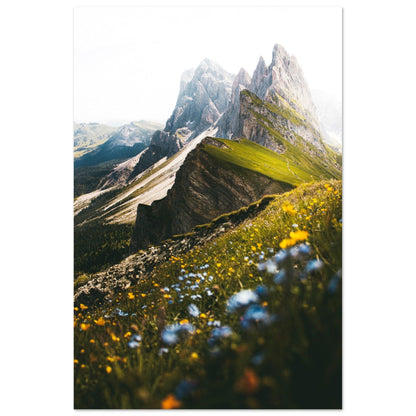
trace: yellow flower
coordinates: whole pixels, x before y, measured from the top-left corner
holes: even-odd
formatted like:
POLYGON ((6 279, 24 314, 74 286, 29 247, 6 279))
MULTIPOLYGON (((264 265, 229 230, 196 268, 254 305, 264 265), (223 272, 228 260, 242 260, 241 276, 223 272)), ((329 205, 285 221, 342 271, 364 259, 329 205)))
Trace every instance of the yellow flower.
POLYGON ((169 394, 161 403, 162 409, 171 409, 180 408, 181 404, 181 402, 177 400, 175 396, 173 394, 169 394))
POLYGON ((110 366, 106 366, 106 371, 109 375, 112 371, 112 368, 110 366))
POLYGON ((188 323, 189 323, 188 319, 184 319, 180 321, 181 326, 182 325, 188 323))
POLYGON ((296 214, 296 210, 294 208, 291 204, 286 204, 282 205, 282 207, 283 211, 290 215, 294 215, 296 214))
POLYGON ((194 351, 191 355, 191 359, 196 360, 199 358, 198 354, 195 352, 194 351))
POLYGON ((111 335, 112 340, 116 342, 120 341, 120 338, 118 337, 113 333, 109 334, 111 335))
POLYGON ((207 315, 203 313, 202 313, 198 316, 201 318, 207 318, 207 315))
POLYGON ((90 324, 81 323, 80 328, 81 326, 81 330, 85 331, 89 329, 90 325, 90 324))
POLYGON ((95 324, 99 326, 104 326, 105 324, 105 319, 104 321, 103 317, 101 317, 97 320, 94 320, 95 324))
POLYGON ((295 231, 290 232, 290 238, 296 241, 301 241, 305 240, 308 236, 308 232, 306 231, 299 230, 294 232, 295 231))
POLYGON ((290 239, 285 239, 280 242, 279 244, 280 248, 285 249, 285 248, 293 246, 296 242, 296 240, 289 238, 290 239))
POLYGON ((146 295, 145 293, 141 293, 141 295, 143 298, 147 296, 146 295))
POLYGON ((80 306, 81 310, 89 309, 88 308, 88 306, 85 306, 85 305, 81 303, 80 306))
POLYGON ((74 364, 78 364, 80 362, 76 359, 74 359, 74 364))
POLYGON ((256 247, 255 246, 251 246, 251 249, 254 253, 256 251, 256 247))
POLYGON ((124 334, 124 338, 127 338, 133 334, 129 331, 128 331, 124 334))
POLYGON ((134 299, 135 297, 135 295, 131 292, 129 292, 128 295, 128 299, 134 299))
POLYGON ((216 264, 217 268, 221 267, 221 263, 218 263, 216 264))
POLYGON ((94 339, 90 339, 89 343, 90 342, 92 344, 96 343, 95 342, 95 340, 94 339))

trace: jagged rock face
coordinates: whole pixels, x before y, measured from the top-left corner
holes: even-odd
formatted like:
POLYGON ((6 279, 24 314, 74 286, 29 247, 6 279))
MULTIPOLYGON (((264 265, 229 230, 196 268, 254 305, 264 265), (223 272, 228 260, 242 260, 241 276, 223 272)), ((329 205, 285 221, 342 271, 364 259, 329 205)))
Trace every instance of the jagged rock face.
POLYGON ((196 70, 185 71, 182 75, 179 94, 175 108, 171 116, 166 123, 165 129, 154 133, 148 150, 143 154, 134 171, 132 177, 142 172, 165 156, 170 157, 183 147, 187 143, 216 122, 227 107, 231 93, 232 82, 234 77, 212 61, 205 59, 196 70))
POLYGON ((156 244, 173 235, 189 232, 195 225, 206 223, 224 213, 236 210, 257 200, 266 194, 279 193, 289 190, 282 184, 260 174, 251 172, 250 179, 241 176, 220 164, 202 148, 204 144, 219 145, 217 141, 208 138, 203 140, 197 148, 189 154, 177 174, 175 184, 164 199, 154 202, 151 206, 139 204, 137 211, 137 216, 131 244, 132 251, 146 247, 151 244, 156 244))
POLYGON ((268 68, 266 68, 263 58, 260 58, 258 65, 253 75, 253 81, 249 89, 262 99, 271 102, 275 102, 275 94, 277 94, 285 100, 298 112, 308 119, 308 120, 317 129, 319 129, 318 119, 316 109, 312 99, 311 93, 303 74, 303 72, 294 56, 290 56, 282 46, 276 44, 273 50, 272 61, 268 68))
MULTIPOLYGON (((252 94, 244 93, 240 95, 240 102, 239 115, 238 117, 239 123, 235 132, 236 137, 243 137, 253 141, 269 149, 282 154, 285 150, 285 146, 279 143, 271 137, 268 131, 265 127, 263 123, 259 123, 258 118, 253 113, 258 114, 266 119, 273 119, 268 109, 254 100, 252 94)), ((272 126, 276 128, 278 126, 272 126)))
POLYGON ((240 109, 240 92, 250 87, 251 79, 248 73, 242 68, 241 68, 239 73, 235 79, 232 88, 231 98, 226 112, 225 112, 223 117, 220 120, 218 124, 218 133, 219 137, 227 138, 231 138, 235 132, 239 131, 239 125, 240 121, 239 117, 240 109))
POLYGON ((250 91, 246 90, 240 94, 240 101, 239 126, 235 133, 235 137, 244 137, 272 150, 281 153, 285 151, 285 144, 281 141, 275 139, 269 130, 276 132, 284 139, 297 146, 299 138, 307 142, 311 143, 316 150, 315 154, 324 153, 325 149, 320 132, 298 113, 293 113, 285 100, 281 98, 276 99, 274 105, 269 105, 262 100, 250 91))
POLYGON ((226 109, 231 93, 231 88, 233 80, 233 76, 224 70, 217 64, 205 58, 195 71, 191 70, 187 71, 182 75, 181 82, 180 91, 175 108, 172 115, 167 122, 164 131, 172 133, 183 127, 189 128, 192 132, 192 136, 194 137, 215 122, 226 109))
POLYGON ((223 138, 244 137, 270 149, 280 153, 285 151, 285 145, 270 135, 270 129, 274 130, 284 139, 295 144, 299 137, 315 146, 319 152, 323 152, 324 148, 315 109, 310 91, 295 57, 290 57, 281 45, 275 45, 271 63, 268 68, 261 56, 251 79, 245 71, 241 70, 233 85, 232 97, 226 111, 218 122, 218 136, 223 138))

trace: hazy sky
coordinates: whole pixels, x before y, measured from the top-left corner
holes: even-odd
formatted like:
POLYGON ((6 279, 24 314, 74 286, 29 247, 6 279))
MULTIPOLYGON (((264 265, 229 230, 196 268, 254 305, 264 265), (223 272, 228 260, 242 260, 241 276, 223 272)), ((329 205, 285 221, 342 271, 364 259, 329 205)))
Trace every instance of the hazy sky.
POLYGON ((270 64, 274 44, 279 43, 292 55, 296 56, 311 89, 320 89, 340 99, 342 92, 342 9, 337 7, 284 8, 280 7, 81 7, 74 10, 74 121, 118 123, 142 119, 165 122, 172 113, 179 90, 180 77, 184 70, 197 67, 204 58, 212 59, 229 72, 236 74, 242 66, 251 76, 261 55, 270 64))

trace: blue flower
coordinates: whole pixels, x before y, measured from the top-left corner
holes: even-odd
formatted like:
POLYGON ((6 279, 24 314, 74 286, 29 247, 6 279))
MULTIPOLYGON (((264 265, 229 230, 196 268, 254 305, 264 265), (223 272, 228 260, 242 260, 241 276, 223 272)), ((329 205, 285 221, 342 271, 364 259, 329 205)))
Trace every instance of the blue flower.
POLYGON ((232 335, 233 332, 229 326, 220 326, 215 328, 211 331, 211 335, 207 342, 210 347, 216 347, 220 341, 222 339, 227 338, 232 335))
POLYGON ((208 321, 207 325, 210 326, 219 327, 221 326, 221 322, 219 320, 216 320, 212 321, 208 321))
POLYGON ((195 304, 192 304, 188 305, 188 311, 190 315, 194 317, 198 317, 200 315, 200 311, 196 305, 195 304))
POLYGON ((137 348, 139 347, 142 340, 142 337, 140 335, 136 334, 134 335, 132 335, 130 341, 128 342, 128 346, 131 348, 137 348))
POLYGON ((197 387, 197 383, 194 381, 186 380, 182 380, 178 385, 175 391, 175 395, 177 399, 182 400, 192 395, 197 387))
POLYGON ((252 304, 254 305, 249 306, 245 313, 241 322, 241 326, 245 329, 251 328, 256 325, 267 325, 271 323, 275 320, 275 316, 269 314, 266 308, 256 304, 252 304))
POLYGON ((160 356, 161 356, 166 353, 168 353, 169 350, 165 347, 163 347, 159 349, 158 354, 160 356))
POLYGON ((182 324, 178 323, 177 324, 173 324, 164 328, 161 335, 162 339, 165 343, 169 345, 173 345, 180 341, 180 339, 186 337, 186 336, 195 332, 195 328, 192 324, 186 323, 182 324))
POLYGON ((128 316, 129 314, 127 312, 123 312, 120 308, 116 308, 115 310, 116 311, 114 312, 120 316, 128 316))
POLYGON ((338 270, 338 271, 330 280, 328 284, 327 289, 330 294, 333 294, 337 292, 341 278, 341 270, 338 270))
POLYGON ((233 312, 239 309, 249 305, 258 301, 259 299, 258 295, 254 291, 250 290, 242 290, 229 298, 227 302, 227 312, 233 312))
POLYGON ((286 277, 286 271, 287 270, 283 269, 276 273, 273 279, 274 283, 279 284, 283 283, 285 281, 286 277))
POLYGON ((221 326, 223 327, 218 327, 213 329, 211 332, 211 337, 219 339, 220 338, 226 338, 232 335, 232 331, 230 327, 228 326, 221 326))
POLYGON ((315 259, 308 262, 305 269, 306 273, 310 273, 318 270, 322 268, 324 264, 321 259, 315 259))
POLYGON ((281 250, 272 257, 273 260, 278 264, 286 259, 288 255, 288 251, 284 249, 282 250, 281 250))
POLYGON ((261 271, 267 270, 267 272, 272 274, 276 272, 277 270, 277 263, 276 263, 271 259, 269 259, 265 262, 261 263, 257 265, 258 270, 261 271))
POLYGON ((292 257, 296 259, 296 258, 310 254, 311 250, 310 246, 307 244, 302 243, 302 244, 297 245, 292 247, 289 252, 292 257))
POLYGON ((251 362, 252 364, 257 366, 263 363, 265 357, 264 353, 260 353, 251 358, 251 362))
POLYGON ((267 297, 268 293, 268 289, 267 286, 263 285, 260 285, 256 287, 255 292, 260 298, 264 298, 267 297))

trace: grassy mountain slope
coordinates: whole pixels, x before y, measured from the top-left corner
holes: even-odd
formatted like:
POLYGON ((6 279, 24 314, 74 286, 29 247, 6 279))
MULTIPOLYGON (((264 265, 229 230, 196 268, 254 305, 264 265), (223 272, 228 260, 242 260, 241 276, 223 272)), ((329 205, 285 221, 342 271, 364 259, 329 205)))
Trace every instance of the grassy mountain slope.
POLYGON ((340 181, 331 180, 312 184, 302 184, 292 191, 278 196, 256 217, 248 220, 182 255, 173 256, 124 292, 115 292, 111 300, 90 308, 81 305, 75 309, 74 324, 75 408, 341 408, 341 307, 342 205, 340 181))
MULTIPOLYGON (((276 153, 252 141, 245 139, 234 140, 220 139, 215 139, 225 145, 225 147, 220 147, 207 145, 203 148, 219 161, 228 164, 232 169, 245 168, 260 173, 273 179, 295 185, 306 182, 310 182, 317 179, 334 178, 340 178, 340 173, 335 170, 329 170, 324 169, 320 162, 307 155, 301 153, 293 144, 285 143, 288 148, 285 153, 276 153)), ((277 136, 277 132, 273 131, 273 134, 277 136)))
POLYGON ((240 133, 244 136, 245 131, 253 137, 246 137, 257 142, 260 138, 267 143, 266 147, 277 146, 279 152, 286 161, 293 166, 297 166, 316 177, 324 178, 330 176, 337 178, 341 178, 341 155, 324 143, 319 132, 311 125, 309 121, 298 113, 279 95, 275 94, 273 103, 262 100, 249 90, 243 90, 241 94, 242 110, 241 108, 242 127, 240 133))

